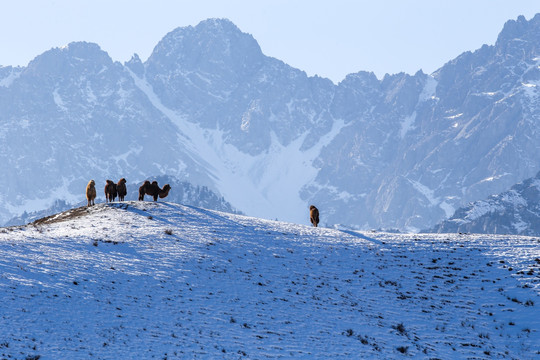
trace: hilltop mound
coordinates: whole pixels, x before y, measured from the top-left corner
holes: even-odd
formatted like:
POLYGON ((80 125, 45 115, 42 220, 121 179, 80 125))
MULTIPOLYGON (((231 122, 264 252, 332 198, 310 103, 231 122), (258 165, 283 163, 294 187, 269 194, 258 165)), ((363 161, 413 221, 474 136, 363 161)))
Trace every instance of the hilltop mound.
POLYGON ((350 232, 271 221, 163 202, 125 202, 74 209, 25 226, 0 229, 0 296, 3 300, 0 316, 0 358, 236 358, 400 358, 404 355, 431 358, 533 358, 540 355, 540 320, 537 315, 540 304, 540 243, 538 238, 509 236, 424 234, 420 235, 350 232))

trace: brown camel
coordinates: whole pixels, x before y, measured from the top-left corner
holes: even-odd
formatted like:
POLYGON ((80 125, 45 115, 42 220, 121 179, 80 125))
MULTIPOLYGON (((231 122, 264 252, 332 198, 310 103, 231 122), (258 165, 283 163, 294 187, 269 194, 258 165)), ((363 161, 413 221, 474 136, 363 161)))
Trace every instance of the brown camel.
POLYGON ((152 186, 151 185, 150 181, 146 180, 139 188, 139 195, 138 199, 139 201, 143 201, 144 199, 145 191, 148 187, 152 186))
POLYGON ((96 197, 95 181, 94 180, 90 180, 86 188, 86 196, 88 203, 87 207, 88 206, 90 206, 95 205, 94 201, 96 197))
POLYGON ((139 200, 142 201, 144 200, 144 195, 152 196, 154 201, 157 201, 158 197, 161 198, 165 198, 168 194, 171 188, 169 184, 164 185, 163 189, 161 189, 156 181, 153 181, 151 184, 147 179, 139 189, 139 200))
POLYGON ((104 190, 106 201, 107 202, 113 202, 115 199, 117 195, 117 191, 116 184, 111 180, 106 180, 106 184, 104 190))
POLYGON ((124 199, 127 194, 126 180, 125 178, 121 178, 118 182, 116 187, 119 200, 120 201, 124 201, 124 199))
POLYGON ((310 220, 314 227, 317 227, 319 222, 319 212, 317 208, 313 205, 311 205, 310 208, 310 220))

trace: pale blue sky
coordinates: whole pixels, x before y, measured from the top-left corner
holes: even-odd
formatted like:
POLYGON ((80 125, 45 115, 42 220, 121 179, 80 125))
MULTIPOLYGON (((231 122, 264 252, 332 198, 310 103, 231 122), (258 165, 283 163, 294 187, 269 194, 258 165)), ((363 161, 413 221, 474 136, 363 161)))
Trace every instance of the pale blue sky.
POLYGON ((230 19, 243 31, 253 35, 266 55, 277 58, 312 75, 327 77, 338 83, 347 74, 363 70, 372 71, 380 78, 386 73, 408 72, 412 74, 421 69, 427 73, 431 73, 464 51, 478 49, 483 44, 494 44, 498 34, 506 21, 523 14, 528 20, 540 11, 540 0, 455 0, 449 1, 427 0, 333 0, 329 1, 311 0, 151 0, 0 0, 0 65, 25 65, 36 56, 51 48, 82 40, 97 43, 115 60, 122 62, 129 60, 137 52, 143 61, 147 59, 154 47, 163 36, 177 27, 195 25, 206 18, 217 17, 230 19))

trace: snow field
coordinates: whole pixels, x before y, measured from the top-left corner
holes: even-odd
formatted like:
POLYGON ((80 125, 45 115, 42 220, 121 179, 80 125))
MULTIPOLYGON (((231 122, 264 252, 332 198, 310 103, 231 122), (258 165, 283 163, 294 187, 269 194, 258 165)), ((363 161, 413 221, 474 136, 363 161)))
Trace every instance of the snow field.
POLYGON ((0 358, 82 359, 145 358, 151 359, 238 358, 365 358, 400 359, 406 357, 433 359, 467 358, 540 359, 540 239, 530 237, 452 234, 398 234, 355 232, 311 227, 229 214, 170 203, 126 202, 74 209, 32 225, 0 229, 0 290, 3 301, 0 311, 0 358))

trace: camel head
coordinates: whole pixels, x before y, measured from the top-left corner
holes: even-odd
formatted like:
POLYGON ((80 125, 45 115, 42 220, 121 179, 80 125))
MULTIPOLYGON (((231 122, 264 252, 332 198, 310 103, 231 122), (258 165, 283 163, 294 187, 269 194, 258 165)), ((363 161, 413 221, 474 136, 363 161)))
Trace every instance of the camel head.
POLYGON ((171 189, 171 187, 169 184, 165 184, 162 190, 160 190, 159 195, 160 198, 164 198, 169 195, 168 194, 171 189))

